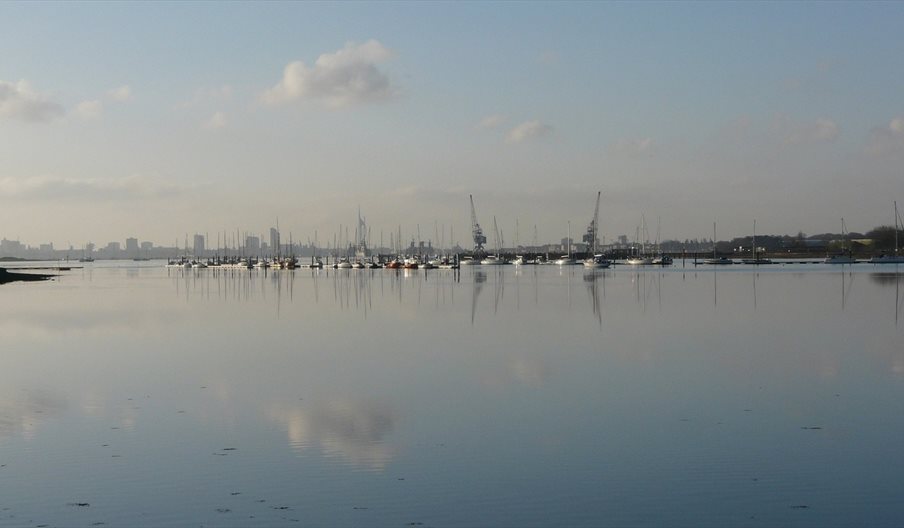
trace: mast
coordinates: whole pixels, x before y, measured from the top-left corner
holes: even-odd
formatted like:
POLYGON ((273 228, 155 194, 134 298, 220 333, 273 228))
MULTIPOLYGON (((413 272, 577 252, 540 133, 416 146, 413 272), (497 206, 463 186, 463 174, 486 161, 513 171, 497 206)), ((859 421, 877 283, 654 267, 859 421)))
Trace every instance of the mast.
POLYGON ((642 225, 640 234, 641 238, 641 252, 642 256, 646 256, 646 250, 645 246, 646 244, 647 234, 645 220, 645 215, 642 215, 642 225))
POLYGON ((494 216, 494 236, 495 250, 497 258, 499 257, 499 233, 498 229, 495 214, 494 216))
POLYGON ((518 249, 519 237, 519 222, 517 217, 516 220, 515 233, 514 246, 514 250, 517 254, 518 249))
POLYGON ((713 225, 713 259, 716 259, 716 223, 714 220, 713 225))
POLYGON ((756 219, 754 219, 753 222, 753 239, 752 246, 753 244, 752 251, 754 260, 757 260, 756 234, 756 219))
POLYGON ((567 257, 571 259, 571 240, 570 219, 567 223, 567 240, 566 238, 567 246, 567 257))
POLYGON ((841 220, 842 228, 842 254, 844 254, 846 245, 846 228, 843 216, 841 220))

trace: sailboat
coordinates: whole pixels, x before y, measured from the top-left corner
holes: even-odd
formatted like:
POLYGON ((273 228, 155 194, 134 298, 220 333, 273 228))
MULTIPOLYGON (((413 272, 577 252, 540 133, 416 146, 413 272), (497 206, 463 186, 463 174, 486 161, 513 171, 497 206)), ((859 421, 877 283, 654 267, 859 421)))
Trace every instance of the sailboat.
POLYGON ((642 226, 637 232, 636 230, 635 244, 637 243, 637 239, 643 239, 641 242, 641 251, 639 255, 636 252, 636 244, 635 247, 635 254, 630 256, 626 260, 626 264, 631 265, 653 265, 653 259, 646 255, 646 229, 645 218, 642 214, 642 226))
POLYGON ((572 265, 576 264, 575 260, 571 257, 571 241, 570 220, 568 223, 567 240, 567 254, 562 256, 554 262, 555 264, 561 266, 568 265, 572 265))
POLYGON ((716 224, 714 221, 713 226, 713 257, 710 259, 706 259, 702 262, 705 264, 714 265, 730 265, 735 263, 732 260, 725 257, 717 257, 716 250, 716 224))
POLYGON ((753 258, 749 259, 742 259, 742 264, 753 265, 764 265, 773 264, 773 260, 766 258, 759 258, 757 254, 756 235, 756 221, 754 218, 753 228, 752 251, 753 258))
POLYGON ((836 255, 828 256, 825 258, 824 262, 828 264, 851 264, 856 263, 856 259, 853 258, 851 249, 849 246, 845 252, 847 234, 846 233, 846 228, 844 218, 841 219, 842 229, 842 242, 841 253, 836 255))
POLYGON ((489 255, 485 258, 480 261, 480 265, 500 265, 505 264, 505 261, 499 257, 500 252, 499 247, 499 232, 495 216, 494 217, 494 229, 495 255, 489 255))
POLYGON ((653 265, 668 266, 673 264, 673 259, 671 256, 663 254, 661 247, 661 217, 657 217, 657 222, 656 252, 656 256, 651 260, 653 265))
POLYGON ((897 209, 896 201, 894 202, 895 214, 895 240, 894 255, 880 255, 869 260, 869 263, 880 264, 904 264, 904 256, 899 255, 898 240, 899 217, 897 209))

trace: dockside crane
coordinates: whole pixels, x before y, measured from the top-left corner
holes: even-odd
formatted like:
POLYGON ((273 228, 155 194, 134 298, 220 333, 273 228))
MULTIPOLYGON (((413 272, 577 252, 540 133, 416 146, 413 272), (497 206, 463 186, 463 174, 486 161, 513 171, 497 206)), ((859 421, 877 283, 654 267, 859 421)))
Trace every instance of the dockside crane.
POLYGON ((483 245, 488 241, 482 230, 477 220, 476 212, 472 195, 469 195, 470 200, 472 235, 475 246, 474 251, 475 255, 481 254, 485 253, 483 245))
POLYGON ((598 191, 593 219, 588 227, 586 232, 583 238, 583 242, 587 243, 591 250, 592 254, 596 254, 598 241, 598 232, 599 210, 601 191, 598 191))

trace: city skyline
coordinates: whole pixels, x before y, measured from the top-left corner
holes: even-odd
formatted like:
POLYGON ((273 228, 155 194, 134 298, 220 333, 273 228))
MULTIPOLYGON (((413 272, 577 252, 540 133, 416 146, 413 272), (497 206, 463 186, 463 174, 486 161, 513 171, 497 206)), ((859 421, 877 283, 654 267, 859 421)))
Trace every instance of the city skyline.
POLYGON ((662 238, 707 238, 715 220, 724 239, 748 235, 754 217, 763 233, 835 232, 843 216, 852 232, 892 224, 892 200, 904 198, 904 67, 900 53, 904 40, 896 22, 904 17, 904 5, 872 3, 792 4, 216 4, 6 4, 0 5, 0 16, 18 23, 0 35, 5 54, 0 79, 0 238, 78 245, 90 238, 121 241, 129 232, 160 243, 182 237, 189 225, 211 234, 250 225, 259 236, 279 217, 282 233, 293 232, 297 240, 329 236, 342 224, 351 226, 359 203, 372 225, 411 233, 417 224, 430 231, 434 222, 453 228, 462 247, 469 247, 468 194, 474 194, 479 220, 486 230, 495 216, 511 241, 516 218, 541 240, 558 240, 589 223, 595 192, 603 190, 599 224, 608 237, 632 233, 645 214, 648 227, 663 218, 662 238))

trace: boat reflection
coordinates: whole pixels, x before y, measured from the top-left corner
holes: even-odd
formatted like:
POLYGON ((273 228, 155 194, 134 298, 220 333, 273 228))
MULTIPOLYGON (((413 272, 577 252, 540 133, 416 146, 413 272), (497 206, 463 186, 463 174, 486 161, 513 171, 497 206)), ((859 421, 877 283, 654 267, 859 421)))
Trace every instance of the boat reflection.
POLYGON ((583 278, 590 298, 592 311, 597 320, 599 326, 602 328, 602 309, 600 295, 605 299, 606 284, 605 286, 606 278, 609 272, 603 269, 591 269, 585 271, 583 278))

